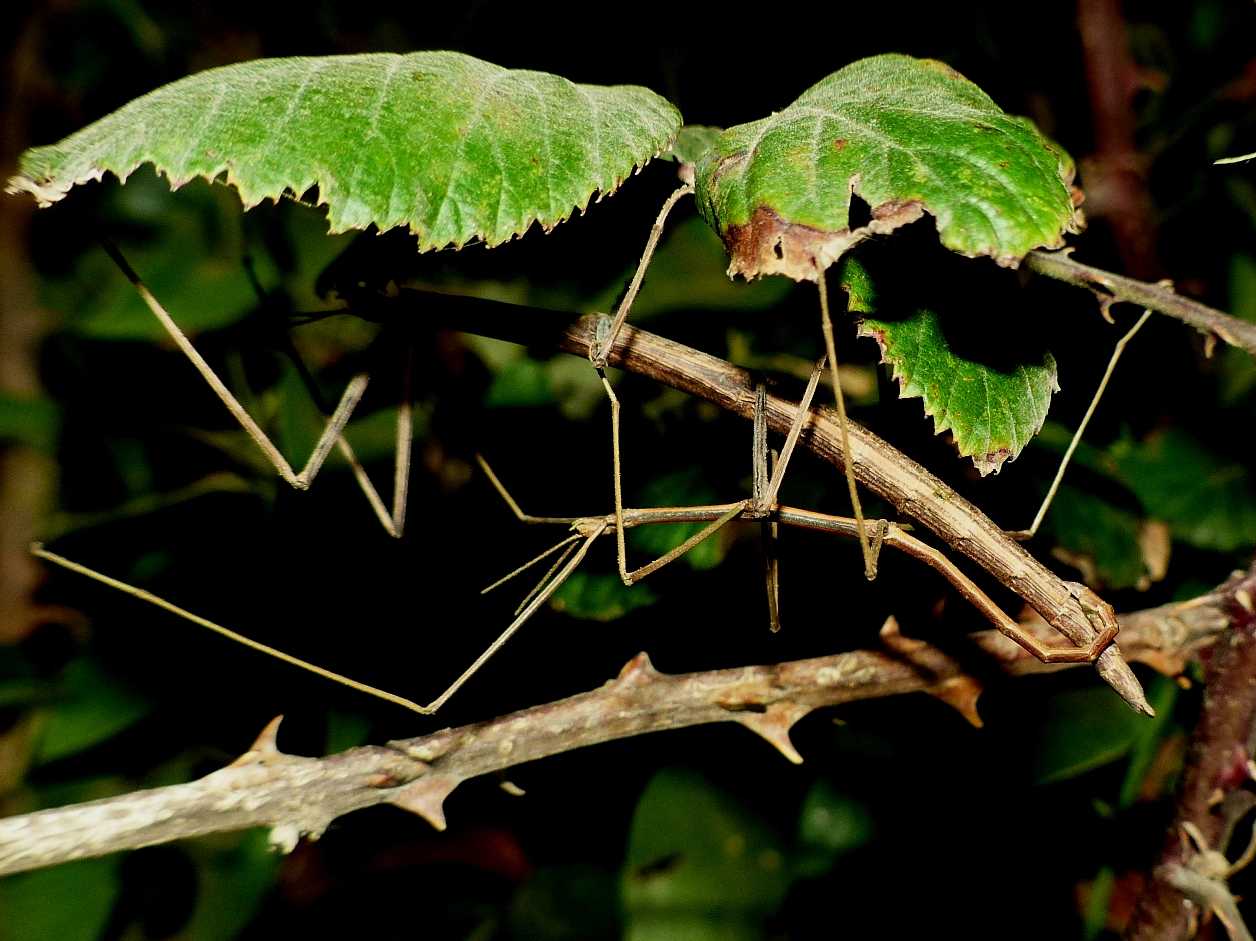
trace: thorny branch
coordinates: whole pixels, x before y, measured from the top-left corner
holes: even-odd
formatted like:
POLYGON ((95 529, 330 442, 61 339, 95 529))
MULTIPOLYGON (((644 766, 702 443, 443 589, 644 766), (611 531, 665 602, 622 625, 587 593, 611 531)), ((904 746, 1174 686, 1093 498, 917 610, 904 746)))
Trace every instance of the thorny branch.
POLYGON ((1178 294, 1170 287, 1136 280, 1077 262, 1065 251, 1050 252, 1037 250, 1029 253, 1023 261, 1025 267, 1037 273, 1095 292, 1105 305, 1120 302, 1129 302, 1185 322, 1203 332, 1256 356, 1256 323, 1243 320, 1178 294))
MULTIPOLYGON (((1006 587, 1016 593, 1077 647, 1088 647, 1111 617, 1111 608, 1082 586, 1065 581, 1045 567, 979 509, 930 472, 856 422, 848 421, 851 461, 858 481, 940 536, 949 546, 978 563, 1006 587)), ((586 358, 597 337, 602 315, 589 315, 573 320, 569 314, 465 297, 405 291, 395 300, 385 301, 381 315, 449 327, 539 347, 549 346, 586 358)), ((608 353, 607 363, 710 401, 726 411, 751 419, 755 408, 755 383, 750 373, 727 362, 652 333, 625 324, 608 353)), ((834 410, 815 407, 800 442, 823 459, 844 469, 846 462, 840 425, 834 410)), ((1099 674, 1132 707, 1149 715, 1153 712, 1138 681, 1115 644, 1111 644, 1095 661, 1099 674)), ((786 433, 797 413, 797 403, 768 394, 765 408, 769 426, 778 433, 786 433)))
MULTIPOLYGON (((803 760, 789 740, 789 728, 815 708, 917 691, 939 697, 979 725, 975 704, 982 687, 956 657, 928 644, 902 636, 891 618, 882 632, 884 647, 800 661, 679 675, 659 674, 642 653, 629 662, 616 679, 595 690, 480 723, 377 746, 361 747, 320 759, 283 754, 276 746, 277 719, 266 728, 251 749, 230 765, 197 781, 0 819, 0 875, 196 836, 260 826, 272 828, 272 842, 289 851, 301 836, 318 837, 334 819, 355 809, 389 803, 423 816, 437 828, 444 828, 443 800, 463 781, 556 754, 644 733, 717 722, 737 722, 766 739, 792 762, 803 760)), ((1223 595, 1214 592, 1191 601, 1129 614, 1121 619, 1122 637, 1130 658, 1177 671, 1228 628, 1223 595)), ((967 638, 1000 673, 1011 676, 1049 672, 1067 667, 1042 663, 993 630, 967 638)), ((1045 639, 1053 629, 1041 622, 1026 626, 1045 639)))
POLYGON ((1256 801, 1251 788, 1253 748, 1256 744, 1256 561, 1247 573, 1237 575, 1212 594, 1231 625, 1224 643, 1216 645, 1206 658, 1206 691, 1179 792, 1176 814, 1148 889, 1140 899, 1126 936, 1137 941, 1186 938, 1190 924, 1210 911, 1223 921, 1233 941, 1247 936, 1225 882, 1224 854, 1210 861, 1210 853, 1224 853, 1233 842, 1236 852, 1248 843, 1248 833, 1236 832, 1236 825, 1248 816, 1256 801))

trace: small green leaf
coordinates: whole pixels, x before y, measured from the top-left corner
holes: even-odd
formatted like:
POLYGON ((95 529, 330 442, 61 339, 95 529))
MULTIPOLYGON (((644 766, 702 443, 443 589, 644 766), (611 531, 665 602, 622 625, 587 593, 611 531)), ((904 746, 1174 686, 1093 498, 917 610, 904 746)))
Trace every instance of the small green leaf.
POLYGON ((679 131, 668 156, 682 163, 696 164, 715 143, 723 132, 721 128, 702 125, 684 125, 679 131))
POLYGON ((27 151, 7 190, 32 193, 43 206, 60 200, 74 186, 112 172, 124 180, 141 164, 151 163, 177 187, 195 178, 224 179, 237 189, 246 208, 287 195, 301 197, 317 185, 319 204, 327 204, 330 231, 408 226, 424 250, 481 240, 492 246, 524 233, 535 221, 548 229, 586 207, 593 195, 613 192, 629 174, 668 147, 681 124, 678 111, 656 93, 635 86, 580 86, 548 73, 508 70, 456 52, 418 52, 405 55, 383 54, 258 60, 205 71, 157 89, 56 144, 27 151))
POLYGON ((1071 556, 1083 558, 1093 565, 1095 574, 1103 585, 1115 589, 1134 587, 1147 588, 1149 576, 1139 541, 1139 517, 1135 514, 1118 508, 1102 498, 1084 490, 1065 485, 1057 493, 1045 522, 1056 544, 1071 556))
POLYGON ((602 622, 614 621, 633 610, 651 605, 657 600, 657 596, 647 585, 639 584, 629 587, 624 585, 618 575, 580 572, 576 571, 551 596, 550 605, 556 610, 577 618, 602 622))
MULTIPOLYGON (((932 308, 916 307, 905 313, 880 311, 881 317, 864 316, 857 329, 860 336, 873 338, 880 347, 883 362, 890 366, 903 398, 922 398, 925 414, 934 419, 935 435, 950 431, 960 456, 970 457, 981 474, 997 473, 1005 461, 1016 458, 1044 424, 1053 393, 1058 390, 1055 361, 1050 353, 1018 349, 1014 339, 992 352, 987 344, 975 350, 968 344, 956 344, 949 332, 960 326, 971 330, 978 322, 973 311, 955 310, 946 318, 932 308)), ((850 311, 868 314, 878 311, 878 296, 865 267, 849 257, 841 264, 841 284, 848 294, 850 311)))
POLYGON ((776 836, 749 811, 693 773, 673 770, 660 772, 650 781, 634 813, 622 886, 629 938, 638 941, 661 939, 733 939, 761 937, 761 920, 779 907, 791 880, 781 845, 776 836))
POLYGON ((838 856, 862 846, 873 837, 874 827, 868 809, 858 802, 838 792, 829 782, 821 780, 812 787, 805 798, 799 815, 798 834, 799 851, 794 868, 798 875, 815 878, 829 871, 838 856))
MULTIPOLYGON (((701 468, 691 467, 676 472, 654 476, 641 490, 639 504, 643 506, 690 506, 710 504, 716 502, 716 495, 706 483, 701 468)), ((634 565, 662 556, 705 527, 706 523, 686 523, 671 525, 650 525, 637 527, 627 532, 632 550, 644 554, 648 558, 629 564, 634 565)), ((682 558, 694 570, 709 570, 719 566, 726 553, 726 546, 718 532, 689 550, 682 558)))
POLYGON ((1026 119, 1007 116, 986 94, 943 63, 897 55, 882 55, 854 62, 819 82, 785 109, 765 119, 727 129, 696 168, 696 198, 701 213, 723 239, 731 257, 729 272, 751 278, 772 273, 810 281, 865 237, 887 233, 930 212, 944 246, 967 256, 991 256, 1001 265, 1014 266, 1030 249, 1062 246, 1064 233, 1078 231, 1081 219, 1071 197, 1072 162, 1026 119), (872 209, 869 224, 851 230, 849 214, 852 193, 858 194, 872 209))
POLYGON ((79 659, 68 665, 60 678, 60 697, 41 724, 39 741, 34 760, 34 764, 45 764, 77 753, 107 740, 142 719, 153 708, 150 703, 105 673, 89 659, 79 659))

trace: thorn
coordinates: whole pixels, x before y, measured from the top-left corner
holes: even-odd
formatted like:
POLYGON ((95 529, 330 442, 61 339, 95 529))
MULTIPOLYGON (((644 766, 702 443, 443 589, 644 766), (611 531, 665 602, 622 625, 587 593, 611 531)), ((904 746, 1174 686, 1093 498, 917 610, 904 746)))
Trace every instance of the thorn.
POLYGON ((259 734, 248 750, 226 767, 239 767, 254 763, 264 763, 282 754, 277 747, 277 731, 284 717, 280 714, 270 721, 259 734))
MULTIPOLYGON (((983 728, 983 723, 976 704, 984 686, 967 673, 949 677, 927 688, 925 692, 957 710, 963 718, 976 728, 983 728)), ((892 652, 912 664, 916 669, 935 675, 938 668, 937 658, 928 656, 931 647, 923 641, 903 636, 895 616, 888 616, 880 631, 881 642, 892 652)))
POLYGON ((928 690, 928 693, 956 709, 974 728, 982 728, 984 724, 979 714, 977 703, 983 687, 977 680, 970 676, 958 676, 949 678, 938 685, 928 690))
POLYGON ((926 648, 927 644, 920 640, 906 637, 901 632, 900 626, 894 616, 890 615, 886 619, 879 632, 882 642, 890 649, 896 653, 905 655, 918 652, 926 648))
POLYGON ((1235 591, 1234 598, 1243 609, 1250 615, 1256 612, 1256 604, 1254 604, 1251 592, 1244 588, 1235 591))
POLYGON ((511 781, 507 780, 503 780, 499 782, 500 788, 508 794, 515 797, 521 797, 526 795, 526 791, 511 781))
POLYGON ((438 831, 444 831, 447 825, 443 809, 443 802, 455 788, 461 783, 461 779, 446 775, 430 774, 419 778, 399 791, 389 802, 402 809, 423 817, 438 831))
POLYGON ((733 718, 745 727, 765 739, 793 764, 802 764, 804 759, 794 746, 788 732, 796 722, 811 711, 813 707, 783 702, 777 702, 767 707, 766 712, 737 711, 733 713, 733 718))
POLYGON ((641 652, 630 660, 621 670, 613 683, 615 687, 632 687, 645 685, 654 681, 662 675, 653 666, 647 653, 641 652))

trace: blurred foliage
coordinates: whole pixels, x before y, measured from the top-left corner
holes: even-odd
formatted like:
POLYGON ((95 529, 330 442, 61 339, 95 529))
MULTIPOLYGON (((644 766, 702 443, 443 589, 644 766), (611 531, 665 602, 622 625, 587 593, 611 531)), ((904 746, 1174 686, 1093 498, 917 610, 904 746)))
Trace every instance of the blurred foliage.
MULTIPOLYGON (((660 160, 579 218, 496 249, 416 255, 404 236, 327 237, 324 216, 288 200, 243 213, 230 190, 194 183, 174 193, 143 170, 125 186, 102 183, 20 223, 27 255, 9 260, 48 315, 37 364, 44 390, 0 395, 0 441, 56 455, 56 506, 37 509, 55 549, 292 653, 419 699, 436 694, 507 625, 529 577, 480 599, 479 589, 562 536, 518 524, 474 467, 481 451, 528 512, 558 516, 609 511, 609 406, 586 361, 428 327, 423 306, 374 349, 369 296, 407 286, 581 312, 614 308, 677 168, 660 160), (305 494, 282 485, 95 244, 99 234, 117 243, 215 368, 298 465, 352 374, 371 367, 374 379, 348 435, 387 501, 402 339, 415 342, 416 439, 408 536, 396 543, 381 532, 337 454, 305 494), (346 302, 362 316, 322 316, 346 302)), ((962 923, 965 936, 1100 937, 1119 928, 1122 885, 1156 851, 1198 693, 1142 671, 1160 716, 1140 723, 1082 670, 1011 684, 988 679, 980 732, 927 696, 862 703, 807 718, 793 733, 807 764, 796 768, 732 723, 630 740, 511 770, 522 799, 477 780, 451 798, 447 833, 389 810, 353 815, 289 857, 270 856, 262 833, 222 836, 0 880, 0 936, 138 939, 300 936, 502 938, 929 936, 962 923)), ((598 686, 642 649, 669 673, 770 662, 874 645, 887 612, 913 634, 945 645, 982 624, 942 582, 910 560, 886 555, 876 584, 863 581, 856 548, 811 533, 782 534, 782 633, 768 634, 757 526, 735 524, 636 588, 619 584, 610 540, 431 724, 332 688, 65 573, 46 574, 43 625, 0 655, 0 798, 8 814, 192 778, 231 761, 274 714, 287 714, 280 747, 310 755, 473 721, 598 686)), ((1073 8, 1044 11, 1032 32, 1006 3, 922 10, 844 8, 841 33, 789 23, 706 25, 703 42, 657 38, 672 8, 639 8, 612 45, 566 34, 524 4, 400 8, 315 2, 295 17, 279 8, 78 1, 32 11, 15 32, 11 147, 48 142, 161 83, 207 66, 258 56, 444 47, 590 82, 646 84, 676 102, 689 120, 727 127, 777 110, 841 63, 888 49, 942 58, 1078 156, 1084 187, 1093 135, 1073 8), (728 68, 730 47, 790 50, 728 68)), ((1205 346, 1182 324, 1155 317, 1128 348, 1032 552, 1072 578, 1082 571, 1118 609, 1145 607, 1202 591, 1248 561, 1256 535, 1256 365, 1241 352, 1205 346), (1167 570, 1145 536, 1160 525, 1172 534, 1167 570)), ((1213 167, 1212 159, 1256 149, 1253 6, 1237 0, 1173 6, 1126 3, 1132 47, 1146 83, 1134 103, 1162 270, 1186 293, 1256 318, 1256 190, 1251 165, 1213 167)), ((858 417, 1012 529, 1028 524, 1132 310, 1107 325, 1086 293, 939 254, 929 220, 876 244, 900 273, 889 290, 988 284, 946 314, 996 309, 974 332, 997 347, 1009 331, 1053 351, 1061 385, 1042 434, 997 477, 979 479, 875 366, 878 350, 846 324, 837 339, 858 417)), ((763 372, 776 392, 796 397, 821 349, 813 291, 779 279, 730 284, 721 245, 684 202, 671 220, 633 315, 650 329, 763 372)), ((611 371, 623 408, 626 501, 635 506, 735 501, 750 493, 749 426, 690 398, 611 371)), ((835 471, 799 454, 781 499, 838 515, 850 510, 835 471)), ((1082 260, 1120 269, 1102 192, 1091 192, 1082 260)), ((693 527, 634 530, 629 552, 637 565, 681 542, 693 527)))

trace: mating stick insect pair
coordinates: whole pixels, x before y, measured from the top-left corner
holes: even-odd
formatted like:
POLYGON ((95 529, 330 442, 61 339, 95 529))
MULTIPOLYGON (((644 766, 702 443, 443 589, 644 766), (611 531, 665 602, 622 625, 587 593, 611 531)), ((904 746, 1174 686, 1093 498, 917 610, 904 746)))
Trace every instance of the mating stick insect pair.
MULTIPOLYGON (((588 354, 611 404, 614 509, 611 514, 579 517, 537 517, 525 513, 483 458, 478 458, 482 471, 521 523, 567 526, 570 534, 486 589, 485 593, 538 564, 552 559, 549 568, 515 611, 514 620, 444 692, 425 705, 351 679, 241 635, 156 596, 36 546, 35 555, 151 603, 242 644, 343 685, 425 715, 434 713, 474 675, 579 567, 598 538, 615 533, 619 575, 628 587, 676 560, 734 520, 758 521, 767 548, 765 574, 770 627, 779 630, 779 573, 775 544, 782 524, 858 539, 868 580, 875 579, 879 552, 886 545, 911 555, 938 571, 1001 632, 1044 662, 1089 662, 1097 658, 1117 634, 1114 619, 1086 646, 1047 646, 1015 622, 942 552, 911 535, 908 527, 888 520, 864 521, 850 460, 844 463, 854 514, 850 519, 779 504, 778 497, 788 465, 812 413, 812 402, 827 361, 836 399, 844 454, 850 454, 845 407, 837 372, 837 359, 823 271, 817 273, 826 354, 812 372, 778 457, 768 449, 764 386, 758 386, 754 413, 751 497, 730 504, 684 507, 625 508, 622 494, 619 401, 605 373, 611 349, 636 297, 671 208, 693 188, 687 183, 669 197, 656 219, 635 273, 613 319, 602 316, 588 354), (706 526, 660 557, 630 571, 624 532, 639 525, 705 522, 706 526)), ((397 424, 393 503, 387 508, 342 434, 371 377, 364 371, 349 381, 303 469, 297 473, 204 359, 116 249, 106 248, 163 327, 287 483, 306 490, 334 447, 340 449, 380 523, 391 536, 400 537, 404 527, 412 434, 411 388, 412 352, 406 352, 397 424)), ((1149 311, 1118 342, 1102 379, 1030 530, 1012 535, 1024 539, 1036 532, 1123 349, 1149 316, 1149 311)))

